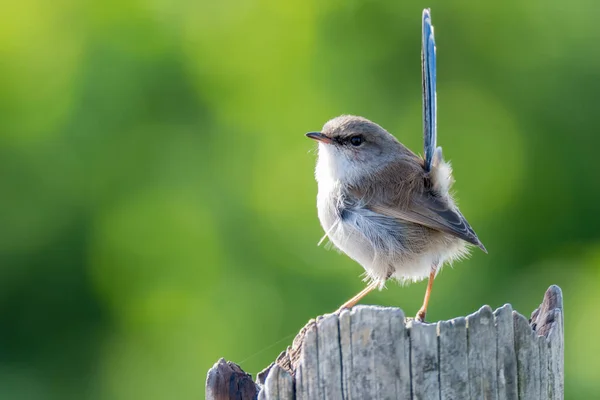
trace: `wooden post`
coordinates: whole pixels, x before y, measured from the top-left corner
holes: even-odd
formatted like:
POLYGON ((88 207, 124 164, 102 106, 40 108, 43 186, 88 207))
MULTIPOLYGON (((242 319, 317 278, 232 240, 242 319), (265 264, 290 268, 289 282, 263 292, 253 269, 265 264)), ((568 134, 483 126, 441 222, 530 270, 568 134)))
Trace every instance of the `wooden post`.
POLYGON ((400 309, 369 306, 358 306, 338 314, 329 314, 310 321, 300 332, 290 347, 273 363, 259 375, 256 383, 235 364, 220 359, 207 374, 206 400, 295 399, 434 399, 439 400, 462 399, 564 399, 564 362, 562 293, 558 286, 550 286, 539 308, 534 311, 530 320, 518 313, 508 304, 494 311, 487 305, 469 316, 431 324, 407 320, 400 309))

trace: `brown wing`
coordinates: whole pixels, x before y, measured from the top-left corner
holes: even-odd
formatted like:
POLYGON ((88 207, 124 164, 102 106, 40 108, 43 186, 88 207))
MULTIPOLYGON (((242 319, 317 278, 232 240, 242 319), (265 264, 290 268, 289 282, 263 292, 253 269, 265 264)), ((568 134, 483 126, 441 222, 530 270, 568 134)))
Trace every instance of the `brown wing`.
POLYGON ((447 206, 447 202, 434 197, 422 198, 417 199, 405 209, 375 203, 367 206, 371 210, 380 214, 418 224, 450 234, 468 242, 478 246, 484 251, 487 251, 467 221, 457 208, 447 206))
POLYGON ((428 174, 423 170, 422 160, 414 158, 393 163, 383 171, 365 180, 351 190, 352 194, 362 200, 362 204, 378 214, 421 225, 450 234, 475 245, 486 251, 484 246, 459 210, 454 206, 449 198, 438 196, 431 192, 428 182, 428 174))

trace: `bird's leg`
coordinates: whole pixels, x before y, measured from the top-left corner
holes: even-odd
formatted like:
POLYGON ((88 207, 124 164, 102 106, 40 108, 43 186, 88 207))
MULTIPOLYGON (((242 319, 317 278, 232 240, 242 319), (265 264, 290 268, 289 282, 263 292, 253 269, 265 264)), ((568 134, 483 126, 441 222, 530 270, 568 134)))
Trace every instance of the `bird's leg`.
POLYGON ((336 312, 340 312, 344 309, 350 309, 369 293, 377 287, 379 283, 377 281, 373 281, 364 289, 356 295, 342 305, 336 312))
POLYGON ((430 274, 427 287, 425 294, 424 301, 422 306, 418 312, 415 318, 417 321, 424 322, 427 310, 429 300, 435 275, 436 273, 437 265, 433 265, 430 274))

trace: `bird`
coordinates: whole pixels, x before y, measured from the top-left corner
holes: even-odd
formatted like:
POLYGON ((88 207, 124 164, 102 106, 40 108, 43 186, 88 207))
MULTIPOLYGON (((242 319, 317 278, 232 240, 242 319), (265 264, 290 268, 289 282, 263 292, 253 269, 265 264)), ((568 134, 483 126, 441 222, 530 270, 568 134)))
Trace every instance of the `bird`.
POLYGON ((457 206, 451 188, 454 181, 450 163, 444 160, 441 147, 437 147, 436 48, 430 10, 424 9, 422 21, 422 50, 421 54, 423 97, 424 152, 421 157, 405 146, 380 125, 360 116, 344 115, 328 120, 320 131, 306 133, 307 137, 318 142, 318 152, 315 175, 318 186, 317 202, 318 216, 326 236, 336 248, 360 264, 365 271, 366 288, 343 304, 338 311, 351 308, 374 289, 382 289, 390 278, 405 283, 429 279, 423 303, 414 319, 421 321, 425 320, 434 279, 443 265, 468 256, 471 247, 476 246, 487 253, 486 249, 457 206))

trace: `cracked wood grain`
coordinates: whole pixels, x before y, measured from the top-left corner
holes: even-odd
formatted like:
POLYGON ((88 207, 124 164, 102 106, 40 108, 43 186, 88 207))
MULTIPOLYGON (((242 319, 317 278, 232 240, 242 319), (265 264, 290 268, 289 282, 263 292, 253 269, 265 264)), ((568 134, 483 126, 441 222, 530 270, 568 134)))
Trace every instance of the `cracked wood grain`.
POLYGON ((484 306, 471 315, 433 324, 407 321, 401 309, 370 306, 358 306, 340 313, 326 315, 310 321, 300 332, 291 345, 270 366, 260 373, 256 383, 235 364, 222 359, 208 372, 205 397, 209 400, 279 399, 283 400, 320 399, 433 399, 440 400, 467 399, 514 400, 545 399, 564 400, 564 329, 562 292, 557 286, 551 286, 546 292, 542 304, 533 312, 530 321, 507 304, 493 311, 489 306, 484 306))

